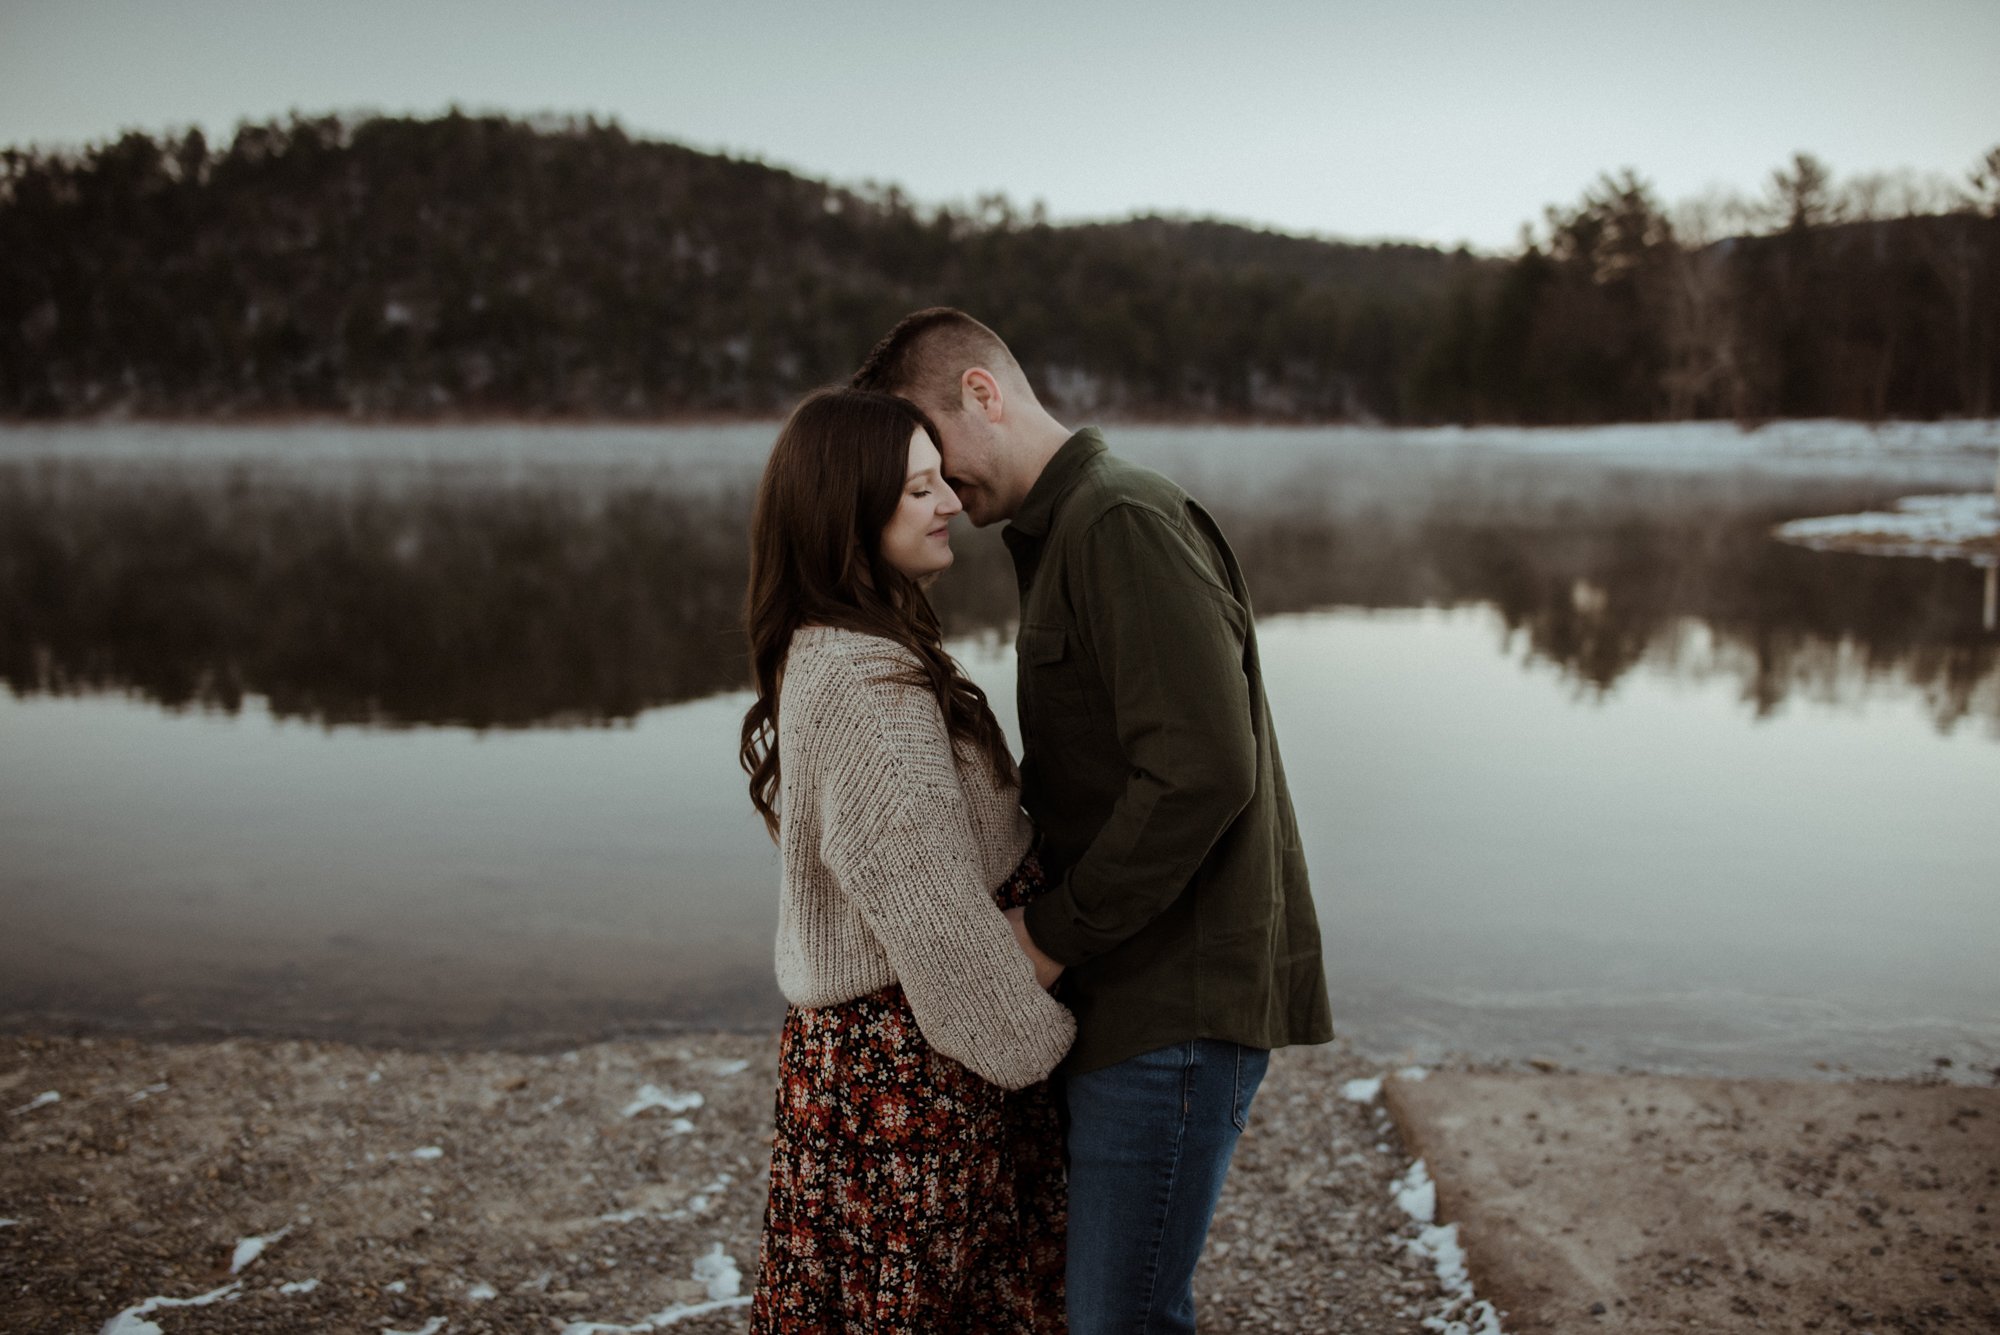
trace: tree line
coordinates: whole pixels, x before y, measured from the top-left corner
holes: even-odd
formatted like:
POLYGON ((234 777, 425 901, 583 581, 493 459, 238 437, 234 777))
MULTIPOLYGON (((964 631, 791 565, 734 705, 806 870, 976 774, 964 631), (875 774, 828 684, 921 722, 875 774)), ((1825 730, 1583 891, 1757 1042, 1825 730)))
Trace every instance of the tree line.
POLYGON ((1631 171, 1608 176, 1525 234, 1517 254, 1498 258, 1416 244, 1353 244, 1178 217, 1058 226, 1001 196, 925 208, 891 185, 840 186, 746 160, 628 136, 615 122, 460 115, 427 119, 306 117, 243 126, 221 147, 199 132, 124 137, 75 151, 0 152, 0 416, 338 414, 367 419, 495 415, 629 418, 782 412, 807 387, 843 378, 882 330, 909 308, 944 302, 971 310, 1005 333, 1044 394, 1068 414, 1318 421, 1547 423, 1782 416, 1925 417, 1992 414, 2000 363, 2000 147, 1955 187, 1891 177, 1839 182, 1807 154, 1775 172, 1765 197, 1668 207, 1631 171))

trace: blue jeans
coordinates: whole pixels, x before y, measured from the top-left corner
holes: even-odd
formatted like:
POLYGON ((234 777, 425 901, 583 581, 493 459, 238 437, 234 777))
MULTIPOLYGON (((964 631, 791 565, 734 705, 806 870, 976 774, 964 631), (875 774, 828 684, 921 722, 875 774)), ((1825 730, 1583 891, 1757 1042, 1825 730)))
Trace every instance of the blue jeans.
POLYGON ((1193 1275, 1235 1146, 1268 1063, 1268 1051, 1219 1040, 1198 1039, 1159 1049, 1063 1081, 1068 1120, 1069 1221, 1066 1284, 1070 1335, 1145 1335, 1195 1331, 1193 1275))

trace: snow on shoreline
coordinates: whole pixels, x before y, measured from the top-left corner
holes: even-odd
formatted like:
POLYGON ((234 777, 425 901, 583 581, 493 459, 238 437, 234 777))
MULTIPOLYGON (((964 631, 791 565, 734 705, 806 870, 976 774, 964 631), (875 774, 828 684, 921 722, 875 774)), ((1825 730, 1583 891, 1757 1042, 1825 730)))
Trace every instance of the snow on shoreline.
POLYGON ((673 1304, 630 1325, 584 1321, 570 1323, 562 1328, 561 1335, 643 1335, 697 1316, 750 1305, 752 1298, 741 1294, 742 1276, 735 1260, 725 1251, 722 1242, 717 1242, 693 1264, 692 1279, 704 1286, 708 1297, 705 1301, 673 1304))
POLYGON ((156 1296, 123 1310, 108 1320, 100 1331, 100 1335, 163 1335, 162 1327, 146 1318, 153 1312, 162 1308, 205 1306, 218 1301, 233 1300, 241 1294, 241 1281, 232 1282, 192 1298, 182 1299, 156 1296))
MULTIPOLYGON (((1498 1312, 1489 1301, 1476 1297, 1456 1224, 1439 1224, 1436 1220, 1436 1188, 1424 1160, 1417 1157, 1391 1184, 1391 1195, 1398 1208, 1410 1218, 1417 1232, 1403 1240, 1406 1249, 1430 1263, 1445 1298, 1440 1310, 1421 1319, 1423 1329, 1436 1335, 1505 1335, 1498 1312)), ((1385 1077, 1348 1080, 1341 1088, 1341 1096, 1354 1102, 1373 1103, 1380 1097, 1385 1077)), ((1422 1080, 1429 1073, 1423 1066, 1409 1066, 1394 1073, 1396 1078, 1407 1081, 1422 1080)))

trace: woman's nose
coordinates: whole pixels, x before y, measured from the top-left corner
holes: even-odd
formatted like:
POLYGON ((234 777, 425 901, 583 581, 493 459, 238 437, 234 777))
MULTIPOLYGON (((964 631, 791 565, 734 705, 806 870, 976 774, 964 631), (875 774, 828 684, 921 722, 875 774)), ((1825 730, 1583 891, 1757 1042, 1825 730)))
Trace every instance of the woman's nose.
POLYGON ((947 483, 940 483, 941 493, 937 510, 939 514, 947 516, 954 515, 960 512, 963 507, 954 489, 947 483))

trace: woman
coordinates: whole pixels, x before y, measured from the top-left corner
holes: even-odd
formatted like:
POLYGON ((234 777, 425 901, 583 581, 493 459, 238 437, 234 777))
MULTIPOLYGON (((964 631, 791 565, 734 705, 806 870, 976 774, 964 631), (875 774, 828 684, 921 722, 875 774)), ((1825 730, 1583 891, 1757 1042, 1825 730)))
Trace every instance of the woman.
POLYGON ((748 625, 756 698, 744 721, 742 752, 753 802, 780 848, 783 874, 776 975, 790 1005, 783 1033, 771 1178, 751 1330, 758 1332, 1047 1332, 1063 1330, 1064 1207, 1059 1130, 1044 1080, 1074 1038, 1073 1017, 1041 987, 1002 915, 1042 888, 1007 743, 983 696, 946 653, 923 586, 952 562, 947 525, 960 506, 943 477, 932 424, 915 406, 886 394, 820 390, 797 407, 772 448, 753 514, 748 625))

